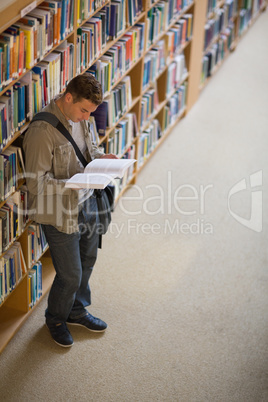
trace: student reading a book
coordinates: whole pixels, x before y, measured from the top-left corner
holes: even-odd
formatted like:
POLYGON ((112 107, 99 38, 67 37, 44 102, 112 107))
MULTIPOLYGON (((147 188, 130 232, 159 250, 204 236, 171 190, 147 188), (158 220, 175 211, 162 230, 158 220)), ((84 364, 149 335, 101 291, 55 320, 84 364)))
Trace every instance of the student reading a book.
MULTIPOLYGON (((103 331, 108 327, 106 323, 90 314, 85 308, 91 304, 91 291, 89 285, 89 281, 97 256, 99 236, 96 229, 96 224, 98 220, 96 200, 92 189, 79 189, 65 188, 66 181, 75 174, 83 172, 84 168, 78 159, 71 143, 55 128, 46 121, 34 121, 29 127, 25 136, 24 143, 25 158, 29 196, 29 215, 32 220, 42 224, 49 247, 56 275, 49 294, 47 308, 45 313, 46 323, 55 342, 64 347, 69 347, 74 343, 67 325, 72 324, 82 326, 92 331, 103 331)), ((88 162, 96 158, 117 158, 112 154, 106 154, 92 141, 88 121, 90 115, 102 101, 102 92, 100 83, 90 74, 84 74, 73 78, 69 83, 63 95, 52 101, 44 110, 55 115, 71 134, 88 162)))

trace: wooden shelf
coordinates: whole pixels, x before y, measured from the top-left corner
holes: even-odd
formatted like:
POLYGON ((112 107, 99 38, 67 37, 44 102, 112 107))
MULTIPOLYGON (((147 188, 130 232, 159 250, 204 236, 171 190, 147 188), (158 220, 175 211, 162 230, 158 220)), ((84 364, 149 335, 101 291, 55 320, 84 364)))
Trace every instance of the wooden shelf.
POLYGON ((48 250, 41 259, 43 267, 43 293, 37 304, 30 309, 29 306, 28 291, 27 274, 23 277, 21 281, 17 286, 0 306, 0 353, 20 328, 38 304, 43 298, 49 290, 55 274, 55 272, 50 255, 48 250))
POLYGON ((1 324, 0 333, 0 353, 1 353, 8 343, 17 332, 28 317, 28 314, 6 306, 1 306, 0 311, 0 320, 1 324))

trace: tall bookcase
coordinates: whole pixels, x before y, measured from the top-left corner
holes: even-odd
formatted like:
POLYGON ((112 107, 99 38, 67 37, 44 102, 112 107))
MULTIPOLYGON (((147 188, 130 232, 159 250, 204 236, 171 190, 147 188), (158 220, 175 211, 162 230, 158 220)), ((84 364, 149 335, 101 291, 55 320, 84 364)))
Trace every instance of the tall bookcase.
MULTIPOLYGON (((101 61, 105 64, 109 55, 132 34, 132 49, 136 45, 136 52, 132 51, 129 64, 124 71, 111 82, 105 97, 110 98, 128 78, 132 95, 127 105, 104 132, 100 139, 100 145, 104 146, 107 152, 114 146, 114 139, 118 132, 118 126, 122 126, 127 115, 135 115, 135 133, 131 135, 125 147, 119 150, 120 156, 130 152, 137 160, 135 167, 124 186, 120 187, 118 197, 122 194, 129 184, 135 183, 136 177, 172 129, 186 114, 197 100, 202 89, 217 70, 231 50, 235 49, 239 40, 267 5, 266 0, 175 0, 171 1, 135 0, 115 1, 124 5, 122 17, 125 19, 121 31, 104 41, 98 54, 85 62, 83 58, 85 54, 83 48, 83 33, 87 28, 87 23, 100 14, 113 0, 101 1, 91 1, 73 0, 72 21, 69 31, 65 31, 63 38, 49 48, 43 58, 63 47, 63 43, 71 44, 73 64, 72 71, 68 73, 70 78, 78 73, 84 73, 101 61), (88 14, 80 8, 87 4, 92 6, 95 2, 95 8, 88 14), (143 36, 145 42, 139 47, 139 42, 143 36), (187 31, 184 31, 186 23, 187 31)), ((27 270, 22 276, 12 291, 0 303, 0 353, 34 309, 30 306, 29 286, 29 274, 27 270)), ((19 0, 3 6, 0 15, 0 35, 24 16, 43 3, 42 1, 19 0)), ((43 295, 49 290, 54 276, 54 271, 48 249, 39 257, 42 262, 42 285, 43 295)), ((15 240, 20 243, 26 261, 29 253, 27 224, 15 240)), ((2 148, 2 152, 8 150, 27 128, 29 122, 25 122, 13 135, 2 148)), ((1 89, 0 96, 5 94, 32 69, 28 69, 1 89)), ((4 206, 9 200, 5 199, 0 203, 0 207, 4 206)), ((34 66, 38 66, 41 60, 37 60, 34 66)))

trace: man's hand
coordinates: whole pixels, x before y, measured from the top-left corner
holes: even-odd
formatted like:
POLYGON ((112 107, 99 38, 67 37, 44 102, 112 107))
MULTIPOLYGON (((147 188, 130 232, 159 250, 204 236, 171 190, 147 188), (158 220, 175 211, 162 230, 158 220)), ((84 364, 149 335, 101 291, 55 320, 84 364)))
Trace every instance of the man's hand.
POLYGON ((105 154, 100 157, 102 159, 118 159, 118 157, 114 154, 105 154))

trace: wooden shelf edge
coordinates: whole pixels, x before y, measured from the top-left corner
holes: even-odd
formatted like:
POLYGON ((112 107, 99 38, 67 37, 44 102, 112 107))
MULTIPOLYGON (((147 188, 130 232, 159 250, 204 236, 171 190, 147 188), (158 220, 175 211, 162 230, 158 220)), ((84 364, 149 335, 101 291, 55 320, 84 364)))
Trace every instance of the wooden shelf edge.
POLYGON ((36 304, 30 309, 26 313, 7 306, 1 304, 0 315, 0 320, 1 324, 0 333, 0 354, 15 335, 19 330, 32 312, 38 305, 42 300, 48 292, 52 283, 55 273, 53 265, 51 259, 49 255, 49 249, 41 259, 43 266, 43 286, 42 295, 36 304))

